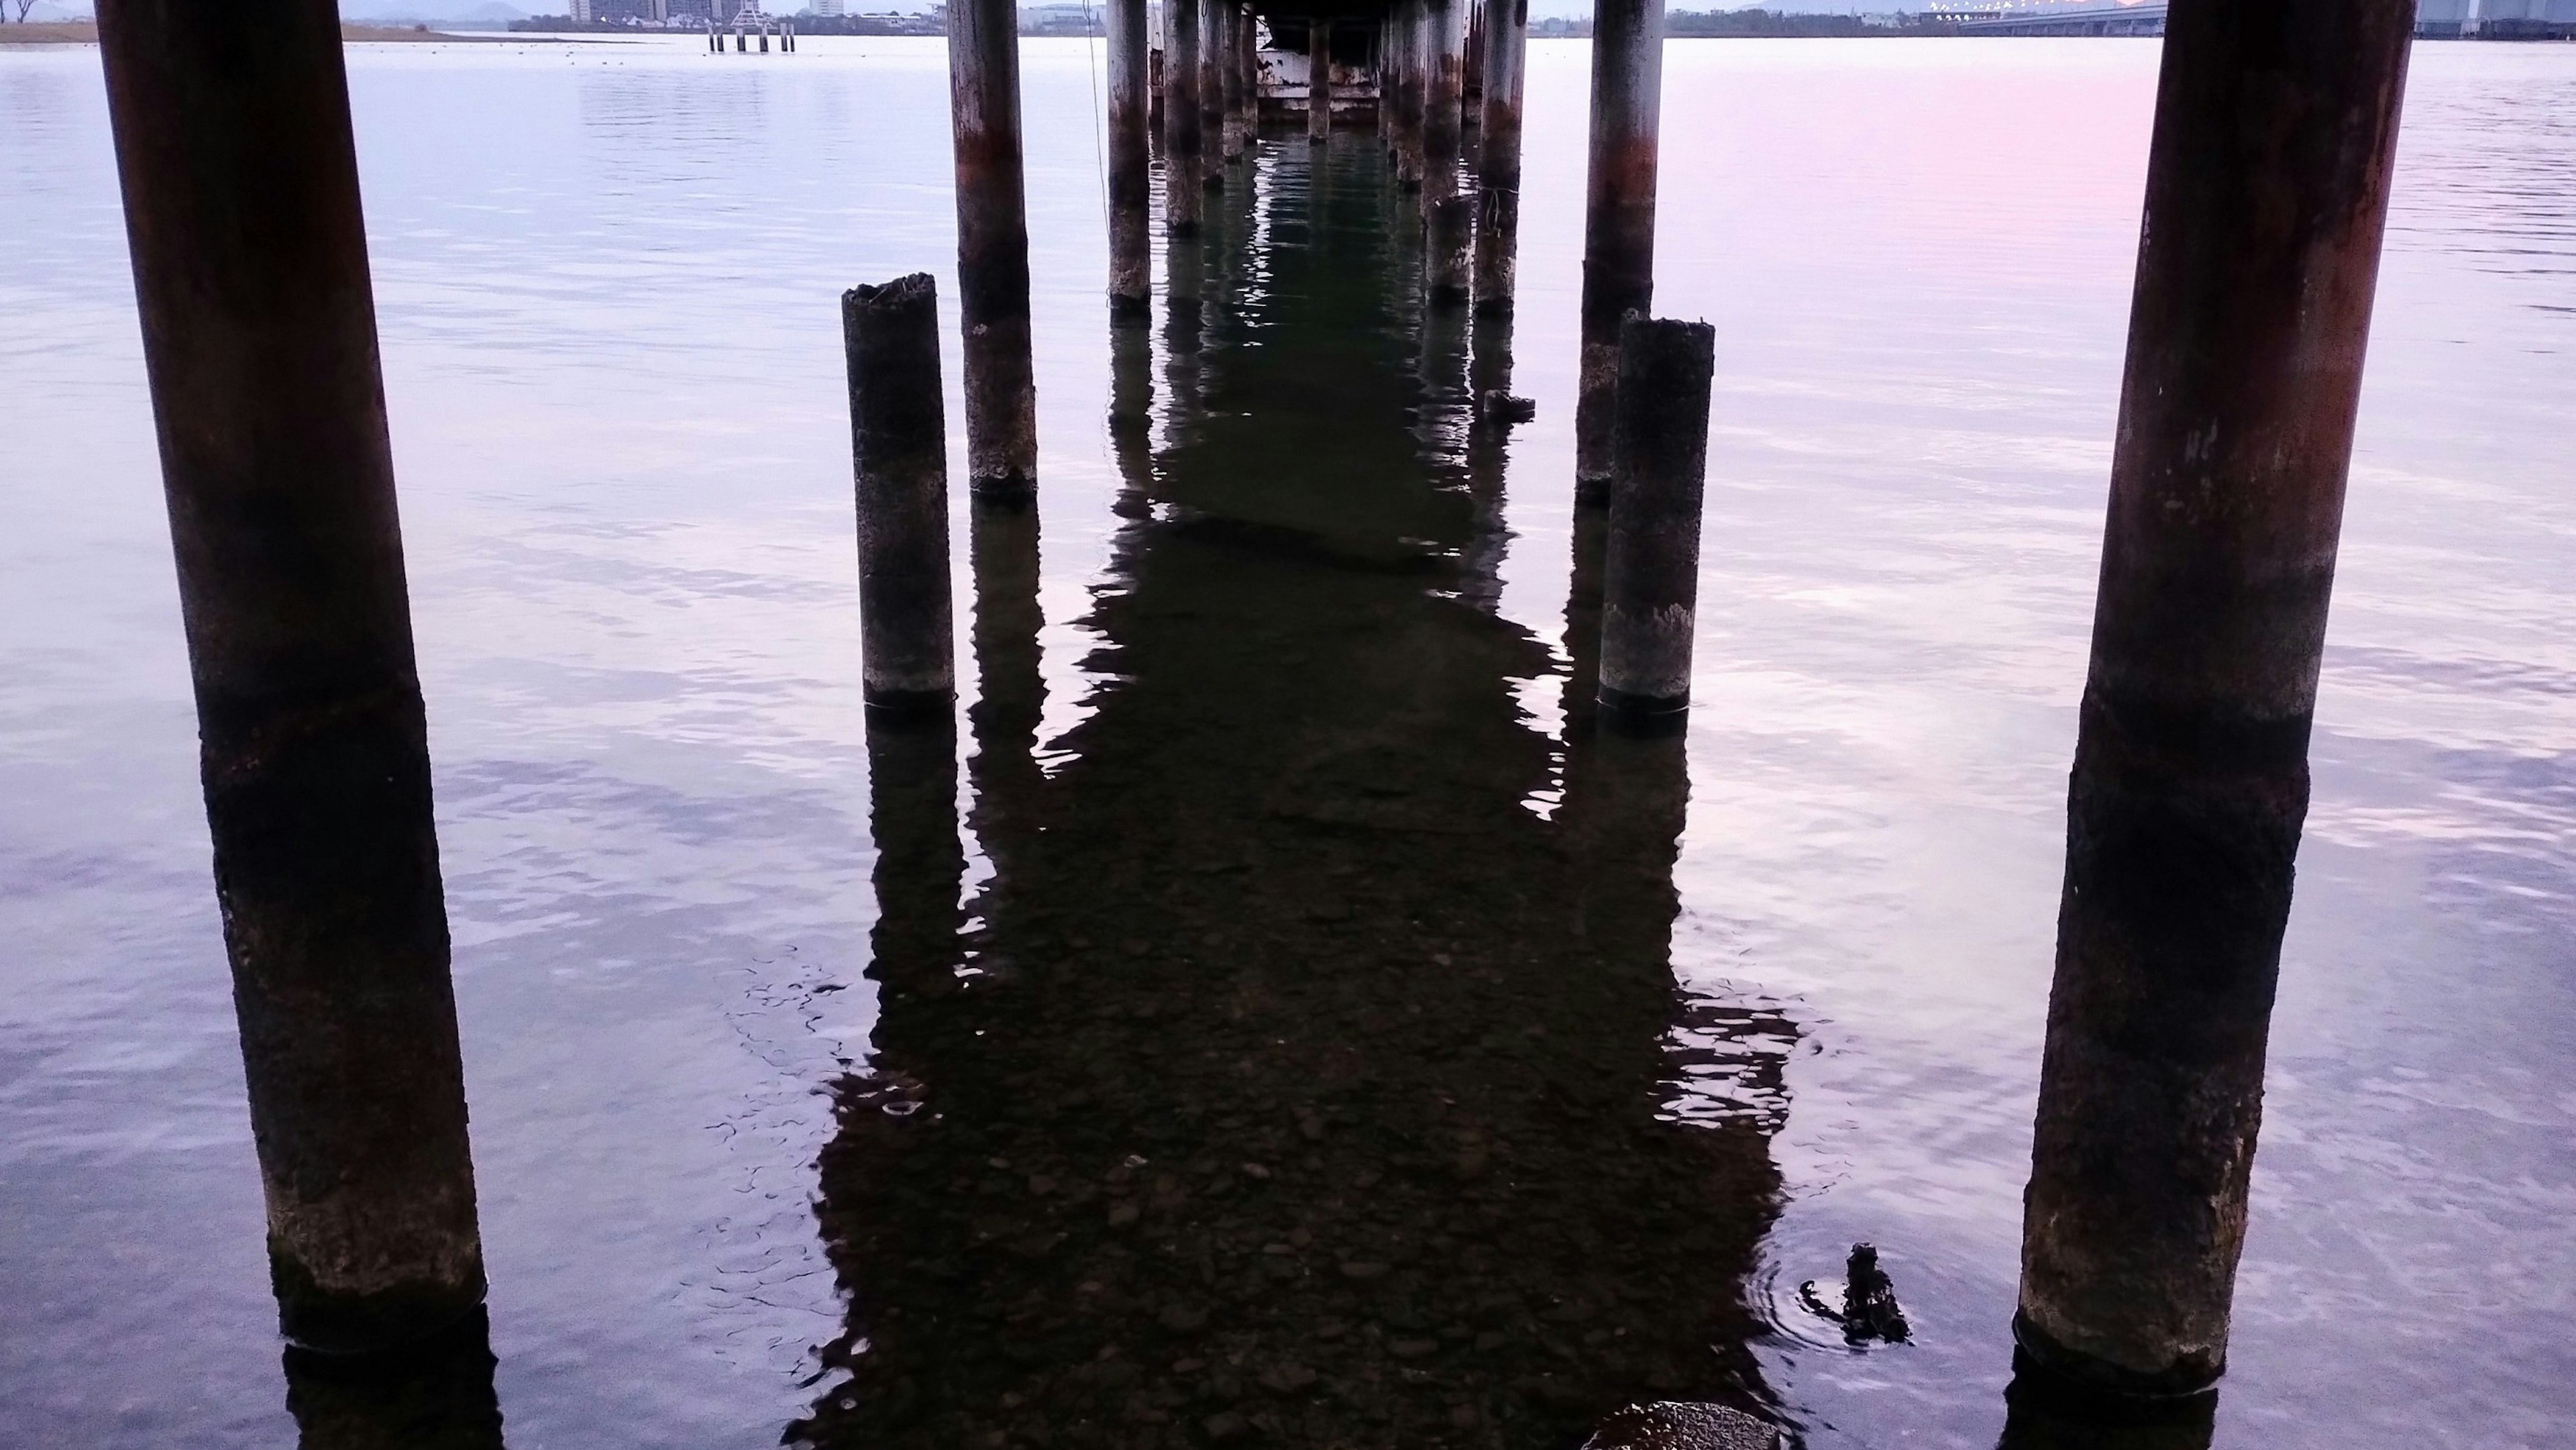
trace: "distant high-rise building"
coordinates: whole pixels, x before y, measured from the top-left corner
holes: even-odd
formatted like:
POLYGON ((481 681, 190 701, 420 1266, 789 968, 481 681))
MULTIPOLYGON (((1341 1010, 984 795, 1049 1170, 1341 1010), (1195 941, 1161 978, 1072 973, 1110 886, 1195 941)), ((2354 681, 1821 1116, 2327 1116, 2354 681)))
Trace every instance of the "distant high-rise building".
POLYGON ((813 15, 820 17, 840 17, 846 13, 845 0, 810 0, 808 8, 813 15))

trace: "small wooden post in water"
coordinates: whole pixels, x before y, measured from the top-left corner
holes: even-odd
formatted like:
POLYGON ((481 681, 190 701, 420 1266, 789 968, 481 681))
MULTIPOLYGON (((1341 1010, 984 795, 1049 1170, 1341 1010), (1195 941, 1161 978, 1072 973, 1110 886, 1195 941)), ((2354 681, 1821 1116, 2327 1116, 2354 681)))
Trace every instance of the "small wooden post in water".
POLYGON ((870 707, 899 712, 948 711, 955 687, 947 506, 947 470, 935 283, 928 274, 914 274, 883 285, 852 288, 842 299, 856 482, 864 698, 870 707))
POLYGON ((1422 136, 1423 158, 1423 202, 1428 252, 1428 295, 1434 306, 1463 306, 1469 299, 1470 263, 1475 210, 1473 201, 1461 194, 1462 111, 1467 0, 1427 0, 1424 11, 1429 43, 1422 136))
POLYGON ((1320 17, 1310 21, 1309 29, 1308 140, 1313 144, 1325 144, 1329 140, 1333 100, 1331 68, 1331 21, 1320 17))
POLYGON ((980 496, 1024 495, 1035 487, 1037 455, 1028 258, 1018 77, 1017 13, 1013 0, 959 0, 947 10, 959 247, 959 301, 964 333, 964 390, 970 491, 980 496))
POLYGON ((2187 1394, 2222 1374, 2259 1117, 2267 1034, 2309 787, 2307 754, 2414 11, 2412 0, 2177 0, 2164 46, 2090 664, 2069 799, 2069 844, 2025 1219, 2017 1337, 2030 1357, 2067 1377, 2119 1390, 2187 1394))
POLYGON ((1516 280, 1516 237, 1519 206, 1523 77, 1527 27, 1527 0, 1490 0, 1485 34, 1481 130, 1472 289, 1477 310, 1488 315, 1511 310, 1516 280))
POLYGON ((1165 121, 1164 199, 1167 231, 1174 237, 1195 236, 1199 231, 1204 207, 1200 183, 1202 137, 1198 96, 1201 5, 1198 0, 1165 0, 1169 55, 1165 68, 1165 121))
POLYGON ((1580 357, 1576 425, 1577 504, 1605 504, 1611 467, 1613 414, 1620 329, 1628 312, 1645 313, 1651 306, 1664 0, 1598 0, 1595 10, 1580 357))
POLYGON ((1709 324, 1631 317, 1620 334, 1614 437, 1614 470, 1606 552, 1599 696, 1605 717, 1622 724, 1679 726, 1689 698, 1714 336, 1709 324))
POLYGON ((338 14, 332 0, 100 0, 98 26, 199 726, 202 778, 282 1329, 296 1343, 333 1353, 386 1349, 465 1318, 485 1291, 421 691, 418 683, 338 14))
POLYGON ((1108 11, 1108 189, 1110 240, 1109 301, 1113 318, 1138 321, 1150 316, 1150 209, 1151 205, 1146 0, 1110 0, 1108 11))

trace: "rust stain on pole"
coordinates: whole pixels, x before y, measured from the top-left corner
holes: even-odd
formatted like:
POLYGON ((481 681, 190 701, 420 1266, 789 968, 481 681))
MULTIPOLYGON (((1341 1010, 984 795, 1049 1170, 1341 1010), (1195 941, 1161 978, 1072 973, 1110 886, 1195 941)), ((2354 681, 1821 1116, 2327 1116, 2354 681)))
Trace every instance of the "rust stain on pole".
POLYGON ((959 299, 964 332, 964 386, 970 489, 978 495, 1023 496, 1035 487, 1037 451, 1017 47, 1017 14, 1012 0, 960 0, 950 7, 948 32, 959 245, 959 299))
POLYGON ((1110 243, 1109 295, 1112 317, 1137 321, 1149 317, 1151 200, 1146 0, 1111 0, 1108 9, 1108 188, 1110 243))
POLYGON ((282 1325, 291 1340, 329 1352, 380 1349, 461 1320, 483 1300, 484 1281, 422 705, 416 666, 338 17, 331 0, 100 0, 100 38, 200 730, 202 775, 282 1325))
POLYGON ((1578 503, 1597 505, 1607 501, 1619 329, 1628 312, 1645 313, 1651 305, 1664 6, 1661 0, 1599 0, 1595 13, 1576 437, 1578 503))
POLYGON ((2308 791, 2307 751, 2414 10, 2409 0, 2174 0, 2164 49, 2090 665, 2070 794, 2068 855, 2026 1216, 2017 1334, 2025 1350, 2048 1368, 2122 1389, 2188 1393, 2222 1374, 2259 1112, 2266 1040, 2308 791))
POLYGON ((1516 283, 1516 239, 1520 191, 1522 98, 1527 26, 1527 0, 1490 0, 1485 31, 1476 227, 1472 287, 1476 310, 1489 314, 1510 311, 1516 283))

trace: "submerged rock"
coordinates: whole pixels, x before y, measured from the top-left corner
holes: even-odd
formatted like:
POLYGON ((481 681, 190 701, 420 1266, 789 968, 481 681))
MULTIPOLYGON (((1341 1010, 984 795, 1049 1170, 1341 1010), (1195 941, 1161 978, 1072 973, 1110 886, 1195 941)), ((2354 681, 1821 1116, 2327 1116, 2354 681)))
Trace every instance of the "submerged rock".
POLYGON ((1660 1402, 1624 1408, 1606 1420, 1585 1443, 1584 1450, 1777 1450, 1781 1442, 1776 1428, 1752 1415, 1724 1406, 1704 1403, 1660 1402))

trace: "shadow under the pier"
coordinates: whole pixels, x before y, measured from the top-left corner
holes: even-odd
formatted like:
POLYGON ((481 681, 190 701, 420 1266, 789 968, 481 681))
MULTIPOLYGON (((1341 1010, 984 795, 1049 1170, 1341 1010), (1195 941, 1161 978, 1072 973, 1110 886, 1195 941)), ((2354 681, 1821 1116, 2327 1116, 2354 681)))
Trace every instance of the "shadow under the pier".
POLYGON ((1547 737, 1521 703, 1562 689, 1564 661, 1493 608, 1503 474, 1491 438, 1470 469, 1464 335, 1419 308, 1399 210, 1367 136, 1340 136, 1326 154, 1268 147, 1257 217, 1237 195, 1210 199, 1209 258, 1172 269, 1202 293, 1115 342, 1112 440, 1128 482, 1112 578, 1095 592, 1089 713, 1038 762, 1032 521, 978 519, 975 648, 992 697, 972 715, 971 827, 994 872, 961 904, 966 868, 950 727, 880 728, 873 737, 880 1022, 866 1067, 841 1086, 818 1212, 851 1308, 830 1384, 789 1439, 829 1446, 1570 1446, 1625 1403, 1679 1398, 1769 1409, 1745 1342, 1756 1330, 1742 1290, 1779 1187, 1769 1150, 1785 1020, 1693 1007, 1671 974, 1674 858, 1688 794, 1681 742, 1547 737), (1683 1041, 1699 1083, 1768 1072, 1737 1112, 1680 1109, 1683 1041))

